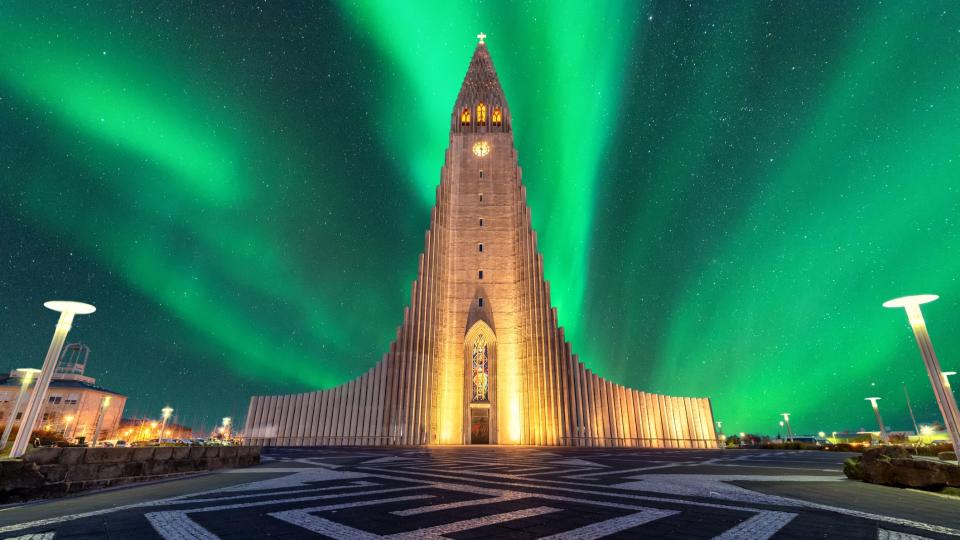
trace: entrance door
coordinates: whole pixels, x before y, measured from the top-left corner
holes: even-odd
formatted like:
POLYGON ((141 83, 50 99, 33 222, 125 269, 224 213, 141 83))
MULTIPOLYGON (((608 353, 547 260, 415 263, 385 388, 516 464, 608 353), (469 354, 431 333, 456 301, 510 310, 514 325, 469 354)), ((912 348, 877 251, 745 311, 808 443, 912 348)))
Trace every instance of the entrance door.
POLYGON ((471 408, 471 444, 489 444, 489 408, 471 408))

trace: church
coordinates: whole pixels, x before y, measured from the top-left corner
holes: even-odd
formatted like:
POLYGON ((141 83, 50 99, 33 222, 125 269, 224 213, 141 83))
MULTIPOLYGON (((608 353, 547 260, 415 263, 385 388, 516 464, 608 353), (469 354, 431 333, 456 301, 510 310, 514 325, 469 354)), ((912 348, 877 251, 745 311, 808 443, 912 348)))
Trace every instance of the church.
POLYGON ((395 340, 381 360, 360 377, 330 389, 299 394, 251 397, 244 430, 249 443, 275 446, 483 444, 677 448, 716 448, 717 442, 710 399, 678 397, 641 392, 604 379, 587 369, 572 351, 551 302, 527 202, 511 128, 511 112, 481 33, 451 115, 449 142, 416 280, 395 340))

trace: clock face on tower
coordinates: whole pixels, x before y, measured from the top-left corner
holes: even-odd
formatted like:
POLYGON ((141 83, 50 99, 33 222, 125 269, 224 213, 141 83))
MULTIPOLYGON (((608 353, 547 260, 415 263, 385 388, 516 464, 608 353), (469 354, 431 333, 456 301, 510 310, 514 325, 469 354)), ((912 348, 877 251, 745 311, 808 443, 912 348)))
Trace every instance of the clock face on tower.
POLYGON ((474 144, 472 149, 474 154, 479 157, 483 157, 489 154, 491 148, 489 143, 486 141, 479 141, 474 144))

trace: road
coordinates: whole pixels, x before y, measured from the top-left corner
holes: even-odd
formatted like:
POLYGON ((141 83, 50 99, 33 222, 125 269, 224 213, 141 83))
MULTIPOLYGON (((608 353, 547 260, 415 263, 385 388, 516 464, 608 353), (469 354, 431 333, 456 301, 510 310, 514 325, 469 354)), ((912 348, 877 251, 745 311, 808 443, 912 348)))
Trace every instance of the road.
POLYGON ((43 540, 74 538, 315 538, 319 535, 337 539, 410 538, 549 538, 553 539, 618 538, 864 538, 877 539, 960 538, 960 499, 916 491, 882 487, 846 480, 840 471, 846 454, 810 451, 727 450, 723 451, 476 447, 365 449, 268 449, 260 466, 93 493, 0 509, 0 538, 43 540))

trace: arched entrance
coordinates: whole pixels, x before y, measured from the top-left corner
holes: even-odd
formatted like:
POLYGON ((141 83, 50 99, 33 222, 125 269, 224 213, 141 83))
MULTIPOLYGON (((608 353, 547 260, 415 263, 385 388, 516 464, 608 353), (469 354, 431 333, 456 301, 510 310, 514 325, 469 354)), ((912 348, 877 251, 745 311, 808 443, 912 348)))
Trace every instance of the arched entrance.
POLYGON ((497 443, 496 417, 496 379, 495 375, 496 365, 496 336, 489 325, 480 319, 467 331, 464 342, 465 361, 464 372, 465 376, 464 439, 471 444, 482 444, 497 443))

